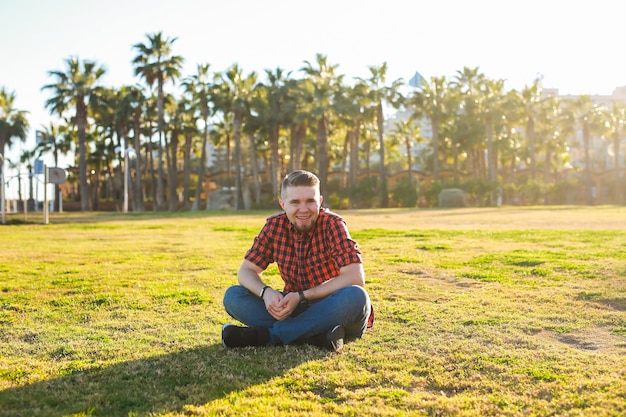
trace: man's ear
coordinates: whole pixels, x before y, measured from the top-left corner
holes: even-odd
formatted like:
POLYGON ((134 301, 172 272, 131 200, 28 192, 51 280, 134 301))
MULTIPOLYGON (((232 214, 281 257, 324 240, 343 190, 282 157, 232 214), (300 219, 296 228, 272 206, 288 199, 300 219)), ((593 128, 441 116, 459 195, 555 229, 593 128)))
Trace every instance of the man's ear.
POLYGON ((284 210, 284 203, 282 199, 280 198, 279 197, 278 202, 279 204, 282 209, 284 210))
POLYGON ((324 205, 323 204, 323 200, 324 200, 322 195, 320 195, 320 206, 324 205))

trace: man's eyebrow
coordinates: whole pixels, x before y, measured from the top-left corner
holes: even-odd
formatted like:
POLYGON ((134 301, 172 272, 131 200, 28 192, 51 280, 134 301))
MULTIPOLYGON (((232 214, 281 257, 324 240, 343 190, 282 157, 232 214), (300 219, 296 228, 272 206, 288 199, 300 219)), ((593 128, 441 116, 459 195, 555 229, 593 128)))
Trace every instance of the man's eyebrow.
MULTIPOLYGON (((300 202, 301 200, 302 199, 294 198, 289 200, 290 203, 300 202)), ((308 198, 307 197, 306 202, 314 202, 317 200, 314 198, 308 198)))

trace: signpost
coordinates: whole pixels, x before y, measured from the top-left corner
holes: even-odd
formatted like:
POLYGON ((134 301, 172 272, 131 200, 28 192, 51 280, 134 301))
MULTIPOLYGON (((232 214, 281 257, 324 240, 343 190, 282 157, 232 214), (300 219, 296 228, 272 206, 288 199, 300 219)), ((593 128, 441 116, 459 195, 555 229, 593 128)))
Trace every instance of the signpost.
POLYGON ((43 218, 44 224, 49 224, 49 205, 47 193, 47 183, 56 184, 60 184, 66 181, 67 177, 67 174, 65 170, 60 168, 54 167, 48 167, 44 165, 44 197, 43 218))

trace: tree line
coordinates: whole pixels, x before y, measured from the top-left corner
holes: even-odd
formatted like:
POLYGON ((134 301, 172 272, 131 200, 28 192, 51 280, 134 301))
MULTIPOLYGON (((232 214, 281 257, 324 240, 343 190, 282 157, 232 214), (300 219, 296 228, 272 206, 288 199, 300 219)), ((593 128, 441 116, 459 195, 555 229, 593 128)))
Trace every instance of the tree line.
MULTIPOLYGON (((131 64, 140 82, 111 89, 100 83, 106 70, 94 61, 69 57, 63 70, 48 71, 51 82, 41 88, 50 94, 44 105, 60 121, 38 129, 36 149, 25 151, 20 160, 31 166, 33 158, 52 153, 56 165, 60 156, 73 151, 76 159, 70 173, 82 211, 96 210, 102 198, 120 199, 119 191, 125 187, 133 211, 145 211, 149 202, 153 210, 197 210, 208 202, 212 177, 223 171, 227 178, 218 185, 232 190, 233 207, 244 209, 244 190, 249 190, 254 207, 262 207, 277 197, 282 176, 293 169, 311 169, 320 177, 322 194, 332 203, 349 207, 415 205, 420 193, 426 205, 435 205, 435 193, 444 188, 461 187, 483 205, 492 205, 497 191, 511 199, 521 194, 548 202, 558 189, 583 188, 587 202, 593 202, 592 170, 608 170, 605 158, 593 154, 592 139, 606 140, 612 150, 614 169, 620 168, 620 150, 626 116, 624 104, 615 103, 610 107, 594 104, 589 95, 567 100, 543 92, 539 79, 520 90, 505 90, 504 80, 489 78, 477 68, 463 68, 454 76, 414 80, 409 88, 402 79, 387 81, 387 63, 369 67, 369 77, 348 79, 321 53, 312 61, 305 61, 297 73, 278 68, 263 73, 245 72, 236 63, 223 72, 212 72, 208 63, 197 64, 196 74, 182 76, 184 58, 174 53, 175 38, 159 32, 132 46, 136 54, 131 64), (208 172, 208 144, 221 151, 208 172), (583 150, 583 165, 573 166, 572 147, 583 150), (401 172, 407 174, 390 189, 387 178, 401 172), (418 172, 431 180, 418 182, 418 172), (165 91, 170 83, 176 92, 165 91), (393 111, 396 117, 385 116, 393 111)), ((24 141, 30 128, 26 112, 14 107, 15 93, 0 89, 0 155, 17 140, 24 141)), ((611 188, 616 202, 623 198, 623 176, 618 177, 611 188)))

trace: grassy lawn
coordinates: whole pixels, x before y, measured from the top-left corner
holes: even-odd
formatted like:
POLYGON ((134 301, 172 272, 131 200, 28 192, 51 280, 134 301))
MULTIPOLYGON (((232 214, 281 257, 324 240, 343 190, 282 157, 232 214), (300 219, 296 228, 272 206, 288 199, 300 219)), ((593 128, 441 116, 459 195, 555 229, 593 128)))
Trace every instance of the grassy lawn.
MULTIPOLYGON (((438 210, 381 210, 341 211, 364 252, 368 288, 377 313, 376 326, 358 341, 347 344, 342 356, 305 346, 224 350, 220 342, 221 325, 231 321, 220 304, 225 288, 236 282, 236 269, 269 212, 238 213, 230 212, 116 214, 96 213, 53 213, 47 226, 32 212, 26 222, 19 216, 8 216, 9 224, 0 228, 0 416, 295 416, 318 415, 365 416, 626 416, 626 207, 533 207, 438 210)), ((265 275, 267 281, 280 287, 278 271, 272 265, 265 275)))

